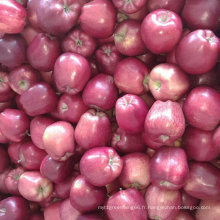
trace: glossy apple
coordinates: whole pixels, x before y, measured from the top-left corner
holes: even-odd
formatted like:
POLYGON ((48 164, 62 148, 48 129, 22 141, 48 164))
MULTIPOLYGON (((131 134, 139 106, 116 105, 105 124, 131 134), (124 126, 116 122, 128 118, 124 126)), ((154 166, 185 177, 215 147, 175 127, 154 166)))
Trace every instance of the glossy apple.
POLYGON ((8 154, 12 162, 16 164, 17 165, 21 164, 20 163, 19 151, 21 144, 25 142, 27 140, 25 139, 19 142, 13 142, 9 144, 8 149, 8 154))
POLYGON ((9 81, 9 77, 7 73, 5 72, 1 72, 0 70, 0 102, 5 102, 9 101, 14 97, 14 93, 10 86, 9 81))
POLYGON ((29 209, 28 202, 24 199, 20 197, 12 196, 9 197, 1 201, 0 202, 0 219, 5 220, 28 220, 29 218, 29 209))
POLYGON ((5 102, 0 102, 0 112, 1 112, 8 108, 12 108, 14 105, 13 101, 12 103, 11 100, 9 100, 5 102))
POLYGON ((95 213, 93 214, 94 213, 90 214, 82 214, 76 219, 79 220, 101 220, 104 218, 99 215, 95 213))
POLYGON ((77 123, 82 115, 88 110, 88 108, 83 101, 82 97, 78 94, 74 95, 66 94, 62 94, 64 95, 60 96, 57 106, 59 117, 63 120, 65 120, 73 123, 77 123))
POLYGON ((101 110, 109 110, 113 108, 118 97, 118 91, 114 83, 114 80, 112 76, 105 74, 98 74, 98 75, 92 78, 87 84, 84 90, 82 95, 83 101, 87 106, 95 108, 101 110))
POLYGON ((91 75, 91 72, 89 64, 87 60, 82 56, 78 54, 67 52, 58 57, 55 64, 54 69, 54 75, 53 75, 57 89, 61 92, 63 92, 74 95, 74 94, 78 93, 83 90, 84 87, 89 79, 91 75))
POLYGON ((168 220, 173 219, 177 216, 179 211, 178 206, 181 206, 181 194, 179 191, 175 190, 162 189, 157 186, 154 185, 150 185, 147 189, 145 196, 145 200, 148 207, 152 207, 148 209, 148 216, 152 219, 159 219, 168 220), (175 208, 168 209, 165 207, 171 207, 171 206, 175 208), (161 208, 156 208, 159 207, 161 208))
POLYGON ((189 88, 190 84, 188 76, 176 65, 167 63, 163 63, 156 66, 151 70, 149 77, 149 88, 155 99, 164 101, 169 100, 174 101, 179 99, 186 93, 189 88))
POLYGON ((38 29, 33 27, 34 26, 28 25, 26 25, 26 26, 22 32, 21 33, 21 34, 25 40, 27 44, 27 45, 31 45, 30 44, 35 37, 39 33, 42 31, 38 29))
POLYGON ((217 91, 210 87, 205 86, 201 86, 193 89, 188 95, 184 103, 184 104, 183 108, 186 119, 189 124, 195 127, 203 130, 210 131, 214 129, 218 124, 220 119, 220 95, 217 91))
POLYGON ((181 148, 170 147, 166 146, 167 147, 162 147, 156 151, 156 152, 151 159, 150 164, 150 175, 151 183, 158 186, 158 187, 167 189, 172 190, 177 190, 183 187, 187 179, 189 170, 187 160, 187 156, 184 150, 181 148))
POLYGON ((96 40, 89 35, 83 31, 79 29, 75 29, 69 33, 62 41, 62 48, 64 52, 70 52, 79 54, 85 57, 90 57, 94 52, 96 48, 96 40))
POLYGON ((155 54, 166 53, 171 51, 179 41, 181 37, 182 33, 182 23, 181 19, 175 12, 163 9, 159 9, 149 13, 144 19, 141 25, 141 35, 144 42, 148 49, 155 54))
POLYGON ((141 190, 147 187, 150 183, 150 157, 147 155, 143 153, 130 153, 122 157, 123 163, 123 168, 119 177, 119 181, 122 187, 127 188, 135 188, 139 190, 141 190))
POLYGON ((26 171, 21 175, 19 180, 18 183, 18 189, 21 195, 26 199, 30 201, 38 202, 42 202, 44 200, 49 197, 53 190, 53 186, 50 180, 45 177, 42 176, 39 171, 26 171))
POLYGON ((20 102, 25 112, 30 116, 35 116, 51 112, 56 107, 57 101, 57 96, 53 90, 50 85, 44 82, 40 82, 35 84, 24 92, 21 96, 20 98, 20 102))
POLYGON ((144 152, 145 150, 145 146, 144 141, 142 137, 141 133, 137 134, 131 134, 124 131, 123 129, 119 128, 112 134, 111 146, 117 150, 117 152, 123 153, 124 154, 138 152, 144 152))
POLYGON ((117 87, 122 91, 126 93, 128 93, 138 95, 148 90, 148 85, 146 85, 146 83, 148 75, 148 69, 146 65, 142 62, 136 58, 132 57, 128 57, 130 58, 126 58, 119 62, 117 66, 116 67, 114 75, 114 80, 117 87))
POLYGON ((188 211, 184 210, 180 210, 178 214, 173 220, 194 220, 194 218, 192 214, 188 211))
POLYGON ((11 168, 5 170, 1 173, 0 174, 0 193, 4 194, 4 195, 9 193, 7 188, 6 185, 5 181, 8 174, 11 170, 11 168))
POLYGON ((36 83, 39 81, 39 76, 35 70, 30 66, 26 65, 24 65, 14 69, 8 74, 9 84, 12 90, 20 95, 25 91, 31 87, 36 83))
POLYGON ((89 149, 95 147, 105 146, 108 142, 110 138, 111 134, 111 124, 109 119, 105 113, 103 112, 99 112, 93 109, 91 109, 82 115, 75 129, 75 139, 78 145, 79 145, 84 149, 89 149))
POLYGON ((30 134, 32 141, 38 148, 43 149, 44 149, 43 139, 43 135, 45 130, 47 127, 48 126, 55 122, 54 120, 48 117, 42 116, 36 116, 31 120, 30 127, 30 134))
POLYGON ((3 144, 9 143, 9 141, 2 133, 0 129, 0 143, 3 144))
POLYGON ((147 52, 142 55, 137 56, 137 58, 143 62, 148 68, 150 71, 156 64, 156 60, 157 56, 150 51, 148 50, 145 51, 147 52))
POLYGON ((182 38, 177 46, 176 51, 176 59, 179 66, 186 72, 190 74, 201 74, 205 73, 209 71, 214 67, 217 62, 219 55, 220 48, 219 45, 219 40, 217 36, 210 30, 205 29, 205 30, 200 29, 192 32, 188 34, 182 38))
POLYGON ((0 19, 1 17, 0 26, 0 32, 2 33, 13 34, 21 33, 26 23, 26 10, 14 0, 2 0, 0 3, 0 19))
POLYGON ((57 220, 62 220, 60 214, 60 206, 61 208, 62 201, 58 201, 56 202, 51 204, 47 207, 44 210, 44 220, 52 220, 50 219, 57 220))
POLYGON ((100 187, 94 186, 88 182, 86 180, 84 176, 80 175, 73 182, 70 191, 70 202, 73 206, 75 208, 81 212, 87 212, 95 210, 99 207, 98 206, 103 204, 106 198, 106 188, 104 187, 100 187))
POLYGON ((196 197, 191 196, 188 194, 183 190, 182 191, 182 205, 186 207, 188 208, 186 209, 191 209, 191 207, 196 206, 199 204, 199 199, 195 198, 196 197))
POLYGON ((117 100, 115 108, 116 119, 119 127, 125 131, 129 133, 139 133, 143 131, 145 118, 147 114, 148 110, 148 108, 144 101, 139 97, 135 95, 127 94, 117 100))
POLYGON ((26 114, 22 111, 17 109, 5 109, 4 111, 0 113, 0 128, 3 135, 11 141, 15 142, 19 142, 24 138, 29 127, 29 119, 26 114))
POLYGON ((49 155, 55 160, 64 161, 66 160, 73 154, 75 146, 74 139, 74 130, 73 126, 69 123, 65 121, 57 121, 47 127, 44 132, 43 136, 43 140, 44 148, 49 155))
MULTIPOLYGON (((76 219, 78 220, 78 218, 81 214, 76 208, 71 205, 70 200, 71 199, 66 199, 62 201, 59 209, 60 219, 56 218, 55 219, 53 218, 55 220, 69 220, 76 219)), ((49 219, 45 219, 45 220, 49 220, 52 218, 47 218, 49 219)))
POLYGON ((37 212, 32 214, 31 215, 29 219, 30 220, 44 220, 43 214, 41 212, 37 212))
POLYGON ((190 195, 196 198, 204 200, 214 199, 219 197, 220 193, 220 186, 219 188, 220 182, 220 171, 215 167, 208 163, 203 162, 191 162, 189 168, 189 175, 186 183, 184 187, 184 190, 190 195))
MULTIPOLYGON (((4 37, 0 38, 0 63, 9 68, 12 69, 16 67, 18 67, 25 62, 26 58, 26 43, 22 36, 20 35, 5 35, 4 37)), ((6 0, 4 0, 5 3, 6 0)))
POLYGON ((146 204, 143 197, 140 192, 136 189, 131 189, 121 190, 115 193, 107 200, 106 205, 110 208, 103 211, 105 211, 107 215, 109 220, 115 220, 119 219, 124 220, 131 220, 135 219, 142 220, 147 220, 147 213, 146 204), (121 208, 113 208, 115 207, 123 207, 121 208), (140 209, 136 208, 134 207, 140 207, 140 209))
POLYGON ((28 60, 32 67, 40 71, 44 71, 47 72, 53 70, 54 65, 57 58, 60 54, 60 45, 58 40, 54 37, 41 33, 38 33, 29 45, 27 49, 27 56, 28 60))
POLYGON ((104 186, 109 183, 116 179, 120 174, 123 166, 123 161, 114 149, 110 147, 97 147, 95 148, 89 149, 89 150, 85 152, 80 161, 80 168, 81 174, 85 176, 86 180, 90 183, 95 186, 104 186))
POLYGON ((118 51, 124 55, 129 56, 135 56, 144 54, 146 52, 146 48, 141 36, 141 25, 139 22, 132 20, 126 20, 118 25, 114 33, 114 39, 115 45, 118 51))
POLYGON ((117 49, 114 43, 105 43, 98 48, 95 53, 95 57, 100 71, 106 74, 114 75, 115 69, 117 65, 120 61, 122 59, 122 55, 121 54, 117 49))
POLYGON ((153 148, 157 148, 164 145, 170 144, 177 140, 183 135, 185 128, 185 120, 182 109, 181 108, 179 104, 175 102, 169 101, 164 102, 157 100, 152 106, 149 111, 146 117, 145 122, 145 142, 149 147, 153 148))
POLYGON ((90 2, 89 2, 82 7, 81 12, 80 19, 79 17, 81 27, 83 31, 84 31, 91 36, 97 38, 106 38, 112 35, 114 30, 116 18, 116 11, 114 7, 110 1, 106 0, 95 0, 90 2))

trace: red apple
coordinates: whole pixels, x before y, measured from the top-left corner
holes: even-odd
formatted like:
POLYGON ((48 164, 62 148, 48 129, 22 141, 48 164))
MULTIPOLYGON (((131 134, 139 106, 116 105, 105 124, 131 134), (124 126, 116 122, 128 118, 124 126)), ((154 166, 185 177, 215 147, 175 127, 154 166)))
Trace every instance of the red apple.
MULTIPOLYGON (((77 220, 78 218, 81 214, 76 208, 71 205, 70 200, 71 199, 67 199, 62 201, 59 209, 60 219, 55 218, 51 218, 54 220, 71 220, 75 219, 77 220)), ((50 220, 52 219, 50 218, 46 219, 44 220, 50 220)))
POLYGON ((195 198, 196 197, 191 196, 188 194, 183 190, 182 191, 182 205, 188 209, 192 210, 190 209, 194 206, 197 206, 199 203, 199 199, 195 198))
MULTIPOLYGON (((35 37, 36 36, 42 31, 38 29, 33 27, 34 26, 28 25, 26 25, 26 26, 22 32, 21 33, 21 34, 26 41, 27 45, 31 45, 30 44, 35 37)), ((19 1, 21 0, 17 0, 19 1)))
POLYGON ((9 157, 7 152, 4 147, 0 145, 0 173, 4 172, 9 166, 9 157))
POLYGON ((194 218, 189 211, 184 210, 180 210, 178 214, 173 220, 194 220, 194 218))
POLYGON ((14 102, 13 104, 12 100, 11 100, 4 102, 0 102, 0 112, 1 112, 8 108, 12 108, 14 106, 14 102))
POLYGON ((9 101, 13 98, 14 94, 14 93, 10 86, 9 82, 9 78, 7 73, 5 72, 1 72, 0 70, 0 102, 5 102, 9 101))
POLYGON ((0 173, 0 193, 4 194, 8 194, 9 193, 5 182, 6 178, 8 174, 11 170, 11 168, 4 170, 4 172, 2 173, 0 173))
POLYGON ((75 137, 77 144, 83 148, 84 149, 90 149, 90 148, 103 146, 108 143, 108 142, 111 137, 111 126, 110 121, 106 114, 103 112, 99 112, 93 109, 91 109, 82 115, 75 129, 75 137))
POLYGON ((46 178, 41 175, 40 172, 36 171, 26 171, 21 175, 19 180, 18 183, 18 189, 21 195, 26 199, 30 201, 38 202, 42 202, 44 200, 49 197, 53 190, 53 186, 51 182, 46 178))
POLYGON ((44 220, 43 214, 41 212, 37 212, 32 214, 31 215, 29 219, 30 220, 44 220))
POLYGON ((86 180, 90 183, 95 186, 104 186, 109 183, 116 179, 120 174, 123 166, 123 161, 114 149, 110 147, 98 147, 87 150, 85 153, 82 157, 80 161, 80 168, 81 174, 85 176, 86 180))
POLYGON ((21 164, 20 163, 20 157, 19 152, 21 144, 25 143, 27 141, 25 140, 27 139, 23 140, 20 142, 13 142, 9 144, 8 149, 8 154, 11 160, 11 161, 17 165, 21 164))
POLYGON ((60 210, 60 206, 61 208, 62 201, 58 201, 56 202, 51 204, 47 207, 44 210, 44 220, 62 220, 64 219, 61 219, 60 210))
POLYGON ((213 144, 216 150, 220 153, 220 126, 218 127, 217 128, 214 132, 212 140, 213 142, 213 144))
POLYGON ((77 220, 103 220, 103 219, 100 215, 93 213, 95 214, 91 213, 93 214, 83 214, 78 217, 77 220))
POLYGON ((2 133, 0 129, 0 143, 3 144, 9 143, 9 141, 2 133))

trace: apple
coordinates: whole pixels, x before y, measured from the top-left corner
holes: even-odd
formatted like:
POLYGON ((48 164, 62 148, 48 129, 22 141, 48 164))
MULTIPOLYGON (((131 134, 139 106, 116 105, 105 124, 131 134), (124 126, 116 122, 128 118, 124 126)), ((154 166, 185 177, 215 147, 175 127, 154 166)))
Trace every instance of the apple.
POLYGON ((118 97, 118 91, 114 83, 114 80, 112 76, 105 74, 99 74, 95 76, 87 83, 87 84, 83 91, 82 97, 84 102, 87 106, 95 108, 99 110, 109 110, 113 108, 118 97))
POLYGON ((116 67, 114 75, 114 80, 117 87, 123 92, 132 94, 137 95, 141 94, 148 90, 146 83, 148 79, 148 69, 146 65, 142 62, 136 58, 132 57, 128 57, 130 58, 126 58, 119 62, 117 66, 116 67))
POLYGON ((143 131, 145 118, 147 114, 148 110, 148 108, 144 101, 139 97, 135 95, 127 94, 117 100, 115 107, 115 110, 116 118, 119 128, 120 128, 129 133, 139 133, 143 131))
MULTIPOLYGON (((141 25, 138 21, 130 20, 126 20, 118 25, 114 33, 114 39, 115 45, 118 51, 122 54, 128 56, 135 56, 144 54, 146 52, 146 48, 141 36, 141 25)), ((124 1, 126 0, 122 0, 124 1)))
POLYGON ((201 74, 205 73, 209 71, 214 67, 218 60, 220 48, 219 45, 219 40, 217 36, 210 30, 204 29, 206 30, 200 29, 191 32, 182 38, 177 46, 175 55, 178 64, 181 69, 190 74, 201 74))
POLYGON ((93 213, 95 214, 91 213, 93 214, 83 214, 78 217, 77 220, 102 220, 103 219, 100 215, 93 213))
POLYGON ((86 180, 91 184, 95 186, 104 186, 109 183, 116 179, 120 174, 122 170, 123 165, 123 161, 121 158, 113 148, 109 147, 97 147, 88 150, 85 152, 80 161, 80 170, 82 175, 85 176, 86 180))
POLYGON ((65 52, 70 52, 79 54, 85 57, 91 57, 94 52, 96 48, 96 40, 89 35, 83 31, 79 29, 75 29, 69 33, 62 41, 62 50, 65 52))
POLYGON ((94 186, 87 181, 86 180, 84 176, 80 175, 73 181, 70 191, 70 202, 74 208, 75 208, 81 212, 86 212, 95 210, 99 207, 98 206, 103 204, 106 198, 106 188, 104 187, 100 187, 94 186))
POLYGON ((81 29, 88 34, 93 37, 98 38, 107 38, 113 34, 115 24, 116 20, 116 11, 114 7, 110 1, 106 0, 94 0, 83 5, 81 10, 81 14, 79 18, 81 29))
POLYGON ((37 212, 32 214, 31 215, 29 219, 30 220, 44 220, 44 217, 42 213, 41 212, 37 212))
POLYGON ((9 141, 2 133, 0 129, 0 143, 3 144, 9 143, 9 141))
POLYGON ((21 195, 26 199, 30 201, 37 202, 41 202, 49 197, 53 190, 53 186, 50 180, 45 177, 42 176, 39 171, 25 171, 20 177, 19 181, 18 182, 18 189, 21 195))
POLYGON ((62 220, 60 214, 60 206, 61 208, 62 201, 58 201, 56 202, 51 204, 47 207, 44 210, 44 220, 52 220, 50 219, 57 220, 62 220))
POLYGON ((8 149, 8 154, 10 158, 10 159, 14 164, 19 165, 20 165, 20 161, 21 163, 20 158, 19 152, 21 145, 21 144, 25 143, 27 140, 25 139, 19 142, 13 142, 9 144, 8 149))
POLYGON ((145 189, 150 183, 150 157, 147 155, 143 153, 130 153, 122 157, 123 163, 123 168, 119 177, 119 181, 122 187, 125 188, 135 188, 139 190, 145 189))
MULTIPOLYGON (((71 205, 70 200, 71 199, 66 199, 62 201, 59 209, 60 219, 56 218, 53 218, 51 219, 58 220, 69 220, 78 219, 78 217, 79 217, 81 213, 74 207, 71 205)), ((45 219, 45 220, 49 220, 52 218, 48 218, 49 219, 45 219)))
POLYGON ((148 49, 152 52, 156 54, 166 53, 171 51, 179 41, 181 37, 182 33, 182 22, 180 17, 175 12, 163 9, 158 9, 149 13, 144 19, 141 25, 141 35, 144 42, 148 49))
POLYGON ((220 127, 219 125, 215 131, 214 130, 213 139, 212 137, 213 144, 215 148, 218 152, 219 154, 220 152, 220 127))
POLYGON ((147 220, 147 213, 146 204, 143 197, 140 192, 136 189, 128 188, 130 189, 121 190, 115 193, 107 200, 106 205, 106 206, 110 208, 104 210, 106 213, 109 220, 115 220, 119 219, 124 220, 131 220, 135 219, 142 220, 147 220), (119 208, 114 208, 114 207, 118 207, 119 208))
POLYGON ((29 218, 29 209, 28 202, 24 199, 20 197, 12 196, 9 197, 1 201, 0 202, 0 219, 5 220, 28 220, 29 218))
POLYGON ((9 157, 7 152, 5 148, 3 148, 5 147, 0 145, 0 173, 4 172, 9 166, 9 157))
POLYGON ((178 214, 173 220, 194 220, 194 218, 189 211, 184 210, 180 210, 178 214))
POLYGON ((26 114, 22 111, 17 109, 5 109, 4 111, 0 113, 0 129, 2 133, 5 137, 11 141, 15 142, 19 142, 24 138, 29 127, 29 119, 26 114))
POLYGON ((90 109, 82 115, 79 121, 76 126, 75 131, 75 139, 78 145, 82 147, 84 149, 90 149, 90 148, 103 146, 109 142, 111 134, 111 124, 109 119, 105 113, 104 112, 100 112, 93 109, 90 109))
POLYGON ((188 194, 183 190, 182 191, 182 205, 186 207, 186 208, 192 210, 190 209, 194 206, 197 206, 199 203, 199 199, 196 198, 188 194))
POLYGON ((66 52, 59 56, 56 61, 54 67, 54 72, 53 77, 58 91, 67 93, 73 95, 78 93, 83 90, 85 86, 91 75, 90 65, 89 64, 87 60, 82 56, 78 54, 74 53, 66 52))
POLYGON ((163 63, 154 67, 151 71, 149 77, 149 88, 151 92, 155 99, 164 101, 168 100, 175 101, 179 99, 186 93, 189 88, 190 84, 188 76, 176 65, 167 63, 163 63))
POLYGON ((6 178, 8 174, 11 170, 11 168, 9 168, 5 170, 1 173, 0 174, 0 193, 8 195, 7 194, 9 193, 5 182, 6 178))
POLYGON ((190 91, 184 103, 183 109, 187 122, 192 126, 196 128, 204 130, 209 131, 213 130, 218 125, 220 118, 220 94, 214 89, 210 87, 206 86, 199 86, 201 87, 197 87, 190 91))
POLYGON ((8 108, 12 108, 14 106, 14 102, 13 104, 12 100, 9 100, 5 102, 0 102, 0 112, 1 112, 8 108))
POLYGON ((74 130, 73 126, 69 123, 65 121, 57 121, 48 126, 47 127, 44 132, 43 137, 43 143, 45 151, 55 160, 64 161, 66 160, 73 154, 75 146, 74 139, 74 130))
POLYGON ((157 56, 147 49, 146 48, 146 52, 142 55, 137 56, 137 58, 143 62, 143 64, 144 62, 150 71, 156 64, 156 58, 157 56))
POLYGON ((0 70, 0 102, 5 102, 9 101, 14 97, 14 93, 10 86, 9 81, 9 77, 7 73, 5 72, 1 72, 0 70))
MULTIPOLYGON (((27 44, 27 45, 31 45, 30 44, 35 37, 36 36, 42 31, 38 29, 36 28, 35 28, 29 24, 29 25, 27 24, 24 29, 21 33, 21 34, 25 40, 27 44)), ((17 0, 19 1, 21 0, 17 0)))
POLYGON ((186 182, 188 175, 189 170, 187 160, 187 156, 185 152, 182 148, 164 146, 157 150, 156 152, 151 159, 150 164, 150 177, 151 183, 161 188, 172 190, 177 190, 182 188, 186 182))

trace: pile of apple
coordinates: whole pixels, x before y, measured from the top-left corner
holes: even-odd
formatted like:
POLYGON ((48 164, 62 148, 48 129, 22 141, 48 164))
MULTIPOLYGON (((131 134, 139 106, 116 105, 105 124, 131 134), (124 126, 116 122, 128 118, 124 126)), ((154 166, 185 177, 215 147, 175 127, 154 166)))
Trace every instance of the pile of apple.
POLYGON ((220 37, 220 0, 0 0, 0 220, 148 220, 220 220, 220 37))

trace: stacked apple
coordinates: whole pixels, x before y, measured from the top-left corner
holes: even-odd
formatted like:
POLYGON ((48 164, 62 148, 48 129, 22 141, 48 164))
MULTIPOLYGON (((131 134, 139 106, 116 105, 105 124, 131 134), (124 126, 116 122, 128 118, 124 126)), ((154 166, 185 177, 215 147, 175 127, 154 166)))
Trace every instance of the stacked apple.
POLYGON ((148 220, 220 220, 220 62, 220 0, 0 0, 0 220, 148 220))

